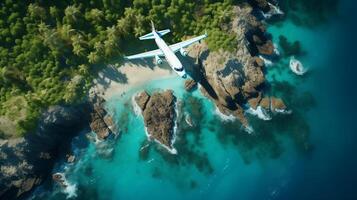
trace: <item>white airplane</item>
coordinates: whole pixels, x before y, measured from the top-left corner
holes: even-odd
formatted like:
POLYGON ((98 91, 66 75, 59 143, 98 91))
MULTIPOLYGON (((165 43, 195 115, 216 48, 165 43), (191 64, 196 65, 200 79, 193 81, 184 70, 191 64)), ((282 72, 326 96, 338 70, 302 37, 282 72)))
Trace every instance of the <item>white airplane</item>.
POLYGON ((179 50, 182 56, 187 56, 187 52, 184 48, 196 42, 200 42, 203 39, 207 37, 207 34, 202 35, 185 41, 181 42, 168 46, 165 42, 161 37, 171 31, 168 29, 157 31, 155 29, 153 22, 151 22, 152 28, 152 32, 143 36, 139 38, 141 40, 154 39, 159 49, 154 50, 138 54, 124 57, 127 59, 135 59, 153 57, 155 58, 157 64, 162 64, 163 60, 159 57, 165 57, 168 63, 172 68, 180 77, 184 78, 188 77, 187 76, 186 72, 182 64, 175 54, 179 50))

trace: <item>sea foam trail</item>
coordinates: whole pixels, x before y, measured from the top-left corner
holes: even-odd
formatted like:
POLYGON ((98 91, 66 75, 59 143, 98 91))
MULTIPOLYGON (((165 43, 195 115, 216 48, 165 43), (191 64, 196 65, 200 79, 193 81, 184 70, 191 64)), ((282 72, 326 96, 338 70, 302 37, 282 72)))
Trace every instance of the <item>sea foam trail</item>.
POLYGON ((271 120, 271 116, 267 113, 265 109, 260 106, 256 106, 258 107, 255 109, 254 109, 250 107, 246 112, 250 114, 254 115, 263 120, 271 120))

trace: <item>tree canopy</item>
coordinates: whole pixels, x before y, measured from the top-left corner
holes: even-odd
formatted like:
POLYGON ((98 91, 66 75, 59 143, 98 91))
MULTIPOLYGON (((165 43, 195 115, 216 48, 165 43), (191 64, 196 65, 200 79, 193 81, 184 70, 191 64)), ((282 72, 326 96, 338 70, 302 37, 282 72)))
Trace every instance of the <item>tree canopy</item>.
MULTIPOLYGON (((55 104, 70 104, 82 101, 85 97, 97 72, 115 57, 120 57, 125 51, 127 41, 149 32, 150 28, 150 20, 154 21, 157 28, 171 28, 173 35, 169 38, 173 43, 181 40, 183 36, 201 34, 205 31, 209 32, 208 45, 213 51, 222 48, 231 49, 235 47, 234 36, 228 34, 224 29, 225 25, 229 22, 231 6, 235 4, 235 0, 71 0, 52 1, 38 0, 2 0, 0 6, 0 118, 10 118, 14 111, 10 108, 22 102, 22 109, 18 110, 20 117, 14 118, 17 133, 21 134, 33 128, 42 109, 55 104), (18 102, 13 99, 21 97, 22 101, 18 102)), ((0 134, 5 131, 0 128, 0 134)))

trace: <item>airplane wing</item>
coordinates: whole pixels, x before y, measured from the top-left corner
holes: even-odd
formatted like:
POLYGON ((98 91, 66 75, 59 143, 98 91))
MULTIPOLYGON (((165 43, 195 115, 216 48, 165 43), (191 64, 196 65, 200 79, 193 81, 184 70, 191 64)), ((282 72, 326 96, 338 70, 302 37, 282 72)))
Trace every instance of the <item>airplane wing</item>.
POLYGON ((170 48, 172 49, 172 51, 176 52, 180 50, 180 49, 188 46, 203 39, 207 37, 207 34, 205 34, 194 38, 192 38, 188 40, 184 41, 171 45, 170 44, 170 48))
POLYGON ((161 50, 159 49, 155 49, 157 50, 154 50, 138 54, 129 56, 125 56, 125 58, 130 60, 133 59, 145 58, 159 56, 163 56, 163 54, 161 50))

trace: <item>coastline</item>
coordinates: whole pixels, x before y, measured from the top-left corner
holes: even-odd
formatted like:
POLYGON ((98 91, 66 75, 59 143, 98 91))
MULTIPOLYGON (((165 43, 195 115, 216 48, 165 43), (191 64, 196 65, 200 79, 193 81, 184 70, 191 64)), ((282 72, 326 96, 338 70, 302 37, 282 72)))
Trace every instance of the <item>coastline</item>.
POLYGON ((143 85, 149 81, 164 78, 176 76, 176 74, 170 69, 168 67, 166 63, 160 66, 149 66, 143 64, 131 62, 126 62, 117 68, 112 65, 108 65, 105 69, 100 72, 98 76, 93 82, 94 83, 90 91, 91 94, 94 93, 102 97, 107 100, 114 96, 118 95, 122 95, 129 90, 135 87, 143 85))

